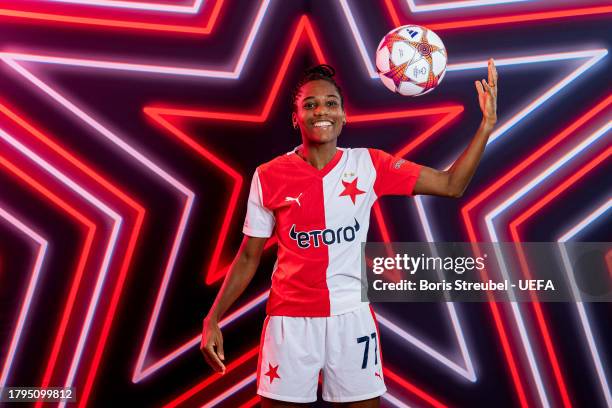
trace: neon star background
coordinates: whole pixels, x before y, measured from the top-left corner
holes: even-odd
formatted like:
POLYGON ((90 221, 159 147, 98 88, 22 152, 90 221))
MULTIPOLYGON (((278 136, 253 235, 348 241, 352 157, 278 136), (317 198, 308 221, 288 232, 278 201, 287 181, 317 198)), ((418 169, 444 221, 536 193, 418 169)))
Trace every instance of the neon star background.
MULTIPOLYGON (((0 1, 0 328, 1 383, 6 385, 77 386, 78 406, 107 407, 120 395, 132 406, 255 406, 256 355, 276 246, 271 239, 254 282, 222 321, 228 370, 224 377, 212 373, 197 350, 202 319, 211 304, 239 242, 250 178, 256 166, 299 145, 299 136, 290 126, 289 88, 304 68, 324 61, 336 67, 345 95, 348 122, 339 145, 376 147, 406 159, 442 169, 451 164, 477 129, 480 114, 472 81, 486 76, 486 58, 495 57, 500 75, 499 123, 466 195, 457 200, 424 197, 383 199, 372 212, 370 239, 386 241, 609 240, 610 156, 610 4, 604 1, 352 0, 309 1, 305 0, 126 0, 118 1, 50 0, 0 1), (374 53, 382 36, 397 26, 410 23, 427 26, 443 38, 450 60, 443 84, 420 98, 399 97, 383 87, 373 69, 374 53)), ((612 334, 609 327, 609 304, 431 304, 377 305, 388 392, 382 400, 384 407, 431 406, 603 407, 610 405, 612 334)), ((358 190, 349 190, 347 199, 358 199, 358 190)))

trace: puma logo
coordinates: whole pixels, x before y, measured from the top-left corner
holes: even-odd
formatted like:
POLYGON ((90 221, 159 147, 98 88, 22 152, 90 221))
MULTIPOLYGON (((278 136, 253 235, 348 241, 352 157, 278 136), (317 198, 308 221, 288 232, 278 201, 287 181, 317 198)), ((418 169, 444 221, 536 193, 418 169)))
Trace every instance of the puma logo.
POLYGON ((378 377, 382 380, 382 379, 381 375, 377 372, 375 372, 374 375, 378 377))
POLYGON ((301 208, 301 204, 299 200, 302 194, 301 192, 297 197, 288 197, 290 196, 285 197, 285 201, 287 202, 291 202, 293 201, 296 202, 301 208))

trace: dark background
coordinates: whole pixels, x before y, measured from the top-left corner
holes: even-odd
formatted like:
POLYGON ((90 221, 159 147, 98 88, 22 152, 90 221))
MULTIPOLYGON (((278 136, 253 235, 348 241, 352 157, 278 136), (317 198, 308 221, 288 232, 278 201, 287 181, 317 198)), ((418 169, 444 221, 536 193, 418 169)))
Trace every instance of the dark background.
MULTIPOLYGON (((442 119, 440 115, 351 123, 351 116, 461 105, 464 112, 404 157, 440 169, 456 158, 477 129, 481 117, 473 81, 487 76, 485 69, 449 72, 438 89, 420 98, 399 97, 369 76, 339 1, 271 0, 240 77, 231 79, 124 71, 19 61, 22 68, 56 91, 189 188, 195 196, 178 253, 144 363, 144 370, 199 335, 203 319, 222 281, 205 282, 237 180, 242 179, 217 266, 210 273, 219 277, 238 247, 250 179, 256 166, 300 144, 299 136, 290 126, 289 91, 303 69, 318 62, 305 35, 300 40, 267 116, 258 121, 212 118, 210 112, 261 114, 301 16, 306 16, 327 62, 336 67, 349 118, 338 145, 348 147, 368 146, 395 152, 442 119), (164 116, 179 133, 173 134, 142 110, 151 106, 194 110, 191 116, 164 116), (182 134, 194 144, 177 139, 182 134)), ((134 374, 187 198, 176 189, 10 67, 16 56, 4 54, 0 68, 0 128, 60 169, 124 218, 121 231, 74 383, 82 405, 104 407, 124 401, 133 406, 201 406, 211 403, 230 407, 256 404, 254 381, 235 387, 256 371, 256 356, 219 378, 212 375, 195 345, 167 360, 159 369, 134 382, 134 374), (121 268, 139 212, 88 175, 94 171, 138 203, 145 210, 128 268, 121 268), (6 114, 8 109, 91 169, 79 169, 6 114), (86 401, 81 395, 88 377, 94 382, 86 401), (100 343, 105 319, 111 315, 107 339, 100 343), (99 365, 92 359, 96 350, 101 351, 99 365)), ((200 27, 208 21, 216 0, 206 0, 200 11, 193 15, 36 1, 0 1, 0 52, 232 71, 261 2, 225 0, 210 34, 146 27, 139 23, 200 27), (127 21, 131 27, 116 28, 111 21, 127 21)), ((91 220, 97 230, 61 343, 50 385, 64 384, 113 225, 109 218, 0 137, 0 207, 37 231, 49 244, 7 383, 11 386, 41 386, 87 234, 84 224, 31 184, 37 182, 91 220), (5 163, 11 163, 33 180, 18 176, 5 163)), ((610 11, 602 1, 533 1, 412 13, 404 0, 347 1, 370 59, 381 37, 395 26, 393 9, 401 22, 432 26, 448 47, 449 64, 611 48, 610 11), (593 10, 582 17, 550 14, 569 9, 593 10), (450 22, 466 27, 436 29, 436 24, 450 22)), ((457 374, 384 324, 380 325, 389 396, 383 399, 384 406, 484 406, 513 407, 521 404, 490 304, 455 304, 476 381, 457 374)), ((610 95, 610 56, 604 57, 489 145, 466 195, 459 199, 423 198, 435 241, 470 241, 460 210, 476 196, 610 95)), ((550 407, 564 406, 563 388, 571 406, 598 407, 606 404, 575 304, 548 304, 540 305, 561 375, 555 373, 533 305, 520 306, 550 407)), ((610 155, 521 226, 522 241, 552 241, 610 198, 610 155)), ((4 366, 39 247, 0 216, 0 354, 4 366)), ((499 127, 589 58, 523 64, 499 65, 499 127)), ((377 313, 461 367, 465 366, 445 304, 376 304, 377 313)), ((478 240, 489 241, 483 216, 610 120, 610 109, 606 107, 472 211, 478 240)), ((496 223, 500 241, 510 241, 508 223, 601 154, 610 144, 609 132, 505 212, 496 223)), ((414 198, 384 198, 381 206, 392 241, 427 241, 414 198)), ((510 305, 496 305, 528 407, 542 405, 510 305)), ((224 329, 226 358, 229 365, 257 346, 264 314, 263 302, 224 329)), ((610 374, 610 304, 586 304, 604 371, 610 374)), ((269 288, 275 246, 266 253, 255 278, 236 306, 243 305, 269 288)), ((610 212, 605 212, 575 239, 585 241, 610 241, 610 212)), ((379 223, 372 217, 369 240, 382 240, 379 223)))

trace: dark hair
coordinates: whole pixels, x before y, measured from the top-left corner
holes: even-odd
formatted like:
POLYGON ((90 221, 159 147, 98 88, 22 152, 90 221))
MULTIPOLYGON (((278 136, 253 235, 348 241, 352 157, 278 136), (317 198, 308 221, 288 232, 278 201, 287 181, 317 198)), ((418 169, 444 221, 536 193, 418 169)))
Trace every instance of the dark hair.
POLYGON ((324 80, 334 85, 340 97, 340 104, 342 108, 344 108, 342 91, 340 87, 333 78, 335 74, 335 69, 331 66, 326 64, 322 64, 310 68, 304 71, 303 75, 294 88, 291 94, 291 98, 292 110, 293 112, 297 111, 297 107, 296 100, 302 86, 309 82, 317 80, 324 80))

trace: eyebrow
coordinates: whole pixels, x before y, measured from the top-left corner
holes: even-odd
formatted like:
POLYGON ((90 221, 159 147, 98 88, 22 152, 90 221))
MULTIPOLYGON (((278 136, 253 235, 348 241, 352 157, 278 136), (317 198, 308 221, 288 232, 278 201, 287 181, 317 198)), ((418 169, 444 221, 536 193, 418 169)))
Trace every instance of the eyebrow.
MULTIPOLYGON (((327 97, 332 97, 338 99, 340 98, 336 95, 331 94, 326 96, 327 97)), ((314 97, 316 96, 309 96, 304 98, 303 99, 303 100, 312 99, 316 98, 314 97)))

